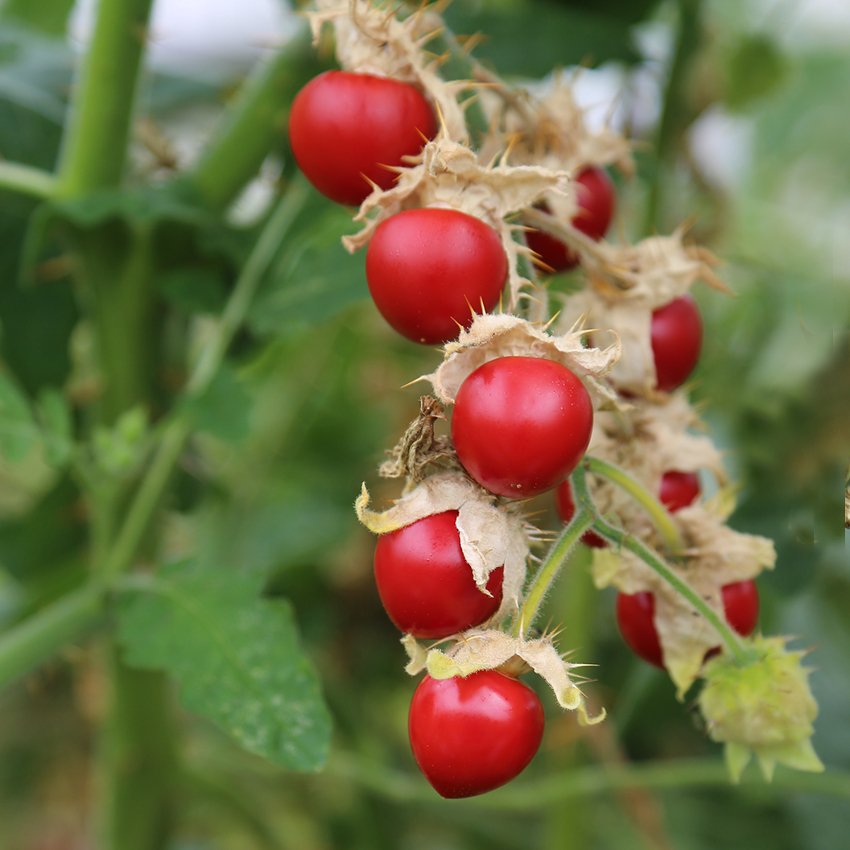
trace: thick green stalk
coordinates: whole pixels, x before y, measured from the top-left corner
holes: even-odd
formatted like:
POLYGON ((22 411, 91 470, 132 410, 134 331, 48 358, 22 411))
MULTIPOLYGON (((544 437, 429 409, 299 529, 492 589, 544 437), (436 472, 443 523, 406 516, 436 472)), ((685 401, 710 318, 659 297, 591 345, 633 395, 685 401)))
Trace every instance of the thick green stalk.
POLYGON ((120 185, 124 170, 131 132, 138 75, 147 35, 147 28, 152 0, 99 0, 96 25, 73 96, 73 104, 61 155, 57 193, 61 197, 70 197, 120 185))
POLYGON ((569 555, 583 534, 593 522, 593 515, 590 511, 580 508, 562 532, 538 570, 526 594, 525 600, 514 622, 513 633, 518 636, 526 634, 533 625, 548 591, 569 555))
POLYGON ((663 504, 634 478, 618 467, 600 459, 587 456, 583 462, 589 473, 606 478, 627 492, 648 514, 664 540, 666 546, 674 554, 679 554, 684 550, 685 546, 680 530, 663 504))
POLYGON ((310 77, 321 69, 305 31, 258 67, 226 114, 221 126, 206 148, 201 158, 187 179, 213 210, 224 210, 258 171, 275 143, 285 138, 287 132, 286 121, 291 101, 297 91, 310 77))
POLYGON ((0 689, 51 658, 64 646, 81 637, 94 626, 103 613, 103 590, 93 585, 87 585, 62 597, 4 633, 0 638, 0 689))
POLYGON ((55 177, 49 173, 27 165, 10 162, 0 161, 0 191, 10 191, 30 196, 40 200, 48 198, 54 193, 56 184, 55 177))
MULTIPOLYGON (((592 523, 593 530, 610 542, 635 554, 680 595, 711 624, 723 641, 732 656, 740 663, 747 663, 749 654, 737 635, 721 616, 711 608, 694 588, 668 565, 655 553, 637 539, 596 516, 592 523)), ((573 474, 571 479, 577 505, 581 505, 586 511, 596 513, 586 484, 584 468, 580 465, 573 474)))
POLYGON ((109 690, 107 712, 100 743, 100 775, 101 807, 98 813, 98 847, 104 850, 164 850, 167 846, 175 811, 174 791, 178 777, 176 739, 172 718, 171 690, 165 677, 161 673, 136 670, 126 667, 113 643, 106 649, 109 690))

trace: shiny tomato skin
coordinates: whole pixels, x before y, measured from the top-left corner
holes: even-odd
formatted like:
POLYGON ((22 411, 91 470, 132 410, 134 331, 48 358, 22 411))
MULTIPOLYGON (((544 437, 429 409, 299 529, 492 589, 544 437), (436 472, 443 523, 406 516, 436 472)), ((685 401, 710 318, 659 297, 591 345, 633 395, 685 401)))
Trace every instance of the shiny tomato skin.
POLYGON ((338 203, 358 206, 372 190, 364 175, 384 189, 392 188, 397 174, 383 166, 404 166, 403 156, 418 154, 423 146, 423 137, 433 138, 437 128, 433 110, 421 92, 412 85, 389 78, 343 71, 328 71, 314 78, 302 88, 293 100, 289 120, 290 140, 295 158, 303 173, 320 192, 338 203))
POLYGON ((460 678, 437 680, 425 675, 414 693, 409 712, 409 736, 414 757, 421 771, 439 794, 447 798, 469 797, 489 791, 510 781, 526 767, 538 750, 544 730, 544 713, 539 699, 530 688, 518 680, 492 670, 485 670, 460 678))
POLYGON ((495 230, 479 219, 456 210, 440 208, 423 208, 403 211, 383 221, 376 230, 369 244, 366 257, 366 276, 371 295, 379 311, 393 328, 407 338, 423 344, 439 344, 457 338, 460 326, 468 327, 473 317, 473 310, 479 313, 489 311, 498 304, 508 271, 507 257, 495 230))
MULTIPOLYGON (((575 179, 578 211, 571 221, 574 227, 597 242, 607 231, 614 214, 615 194, 613 185, 605 170, 597 167, 589 167, 579 172, 575 179)), ((556 272, 565 271, 578 265, 579 258, 569 247, 556 238, 540 230, 532 230, 525 235, 528 246, 538 254, 542 262, 556 272)))
POLYGON ((448 511, 426 517, 390 533, 380 535, 376 545, 374 560, 374 574, 380 598, 389 618, 401 631, 423 639, 443 638, 484 622, 494 614, 501 603, 503 567, 491 572, 487 585, 490 596, 479 590, 473 578, 471 569, 462 552, 459 533, 456 525, 457 511, 448 511))
MULTIPOLYGON (((569 480, 565 480, 556 488, 556 505, 558 513, 564 523, 568 523, 573 517, 575 513, 575 505, 569 480)), ((607 541, 593 531, 586 531, 580 539, 583 544, 591 548, 603 549, 607 547, 607 541)))
POLYGON ((674 513, 694 503, 701 493, 701 489, 699 477, 697 473, 672 470, 664 473, 661 480, 659 494, 659 499, 669 512, 674 513))
POLYGON ((589 394, 579 378, 563 365, 547 359, 516 356, 498 358, 485 363, 467 377, 457 393, 452 420, 452 436, 459 459, 471 477, 492 493, 515 499, 527 498, 553 488, 567 477, 577 465, 587 448, 592 430, 593 410, 589 394))
MULTIPOLYGON (((622 637, 635 654, 652 665, 664 668, 662 648, 654 622, 655 605, 653 593, 645 591, 630 595, 621 593, 617 596, 616 609, 617 621, 622 637)), ((754 631, 757 623, 759 606, 757 586, 752 579, 725 585, 721 591, 725 618, 731 627, 739 634, 746 637, 754 631)), ((717 647, 708 651, 706 657, 716 654, 721 648, 717 647)))
POLYGON ((682 296, 655 310, 652 315, 651 324, 651 343, 654 359, 657 389, 666 392, 674 390, 683 384, 690 375, 698 362, 702 341, 702 322, 696 303, 688 296, 682 296))

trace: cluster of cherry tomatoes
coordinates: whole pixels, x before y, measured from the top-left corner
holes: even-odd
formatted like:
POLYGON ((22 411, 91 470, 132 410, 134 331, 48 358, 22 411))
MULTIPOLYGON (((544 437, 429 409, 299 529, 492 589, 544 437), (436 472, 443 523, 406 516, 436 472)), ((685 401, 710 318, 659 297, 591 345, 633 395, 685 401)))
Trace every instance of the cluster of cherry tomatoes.
MULTIPOLYGON (((580 378, 560 363, 535 357, 505 356, 487 362, 468 375, 457 394, 450 428, 458 459, 470 477, 495 496, 524 500, 557 487, 558 511, 565 522, 575 513, 568 477, 588 448, 593 422, 593 404, 580 378)), ((491 311, 499 302, 509 265, 498 234, 487 223, 458 210, 434 207, 401 211, 382 222, 374 232, 366 255, 366 278, 375 305, 390 325, 407 338, 426 345, 448 342, 472 322, 473 310, 491 311)), ((294 99, 290 116, 290 140, 299 167, 318 190, 340 204, 359 205, 376 186, 388 190, 405 164, 437 130, 433 109, 417 87, 389 78, 332 70, 310 81, 294 99)), ((517 679, 489 669, 461 678, 437 680, 426 675, 414 693, 409 716, 410 741, 416 761, 435 789, 445 797, 471 796, 500 786, 521 772, 537 751, 543 732, 543 709, 535 693, 517 679)), ((486 622, 500 609, 503 570, 492 571, 484 593, 476 584, 461 548, 455 510, 431 515, 378 538, 373 565, 380 598, 391 620, 403 633, 436 641, 486 622)), ((671 391, 685 381, 698 361, 702 323, 694 301, 684 296, 655 311, 650 328, 659 391, 671 391)), ((571 224, 596 241, 606 235, 614 210, 614 189, 604 170, 591 166, 576 175, 578 211, 571 224)), ((653 596, 643 593, 618 598, 617 615, 625 641, 641 658, 663 667, 661 648, 653 621, 653 596)), ((753 630, 758 601, 753 582, 742 582, 722 590, 728 620, 743 635, 753 630)), ((559 272, 580 262, 572 249, 547 234, 533 230, 526 236, 542 267, 559 272)), ((660 499, 672 512, 689 504, 699 496, 699 480, 694 474, 671 471, 664 476, 660 499)), ((588 546, 604 547, 606 542, 590 531, 582 539, 588 546)))

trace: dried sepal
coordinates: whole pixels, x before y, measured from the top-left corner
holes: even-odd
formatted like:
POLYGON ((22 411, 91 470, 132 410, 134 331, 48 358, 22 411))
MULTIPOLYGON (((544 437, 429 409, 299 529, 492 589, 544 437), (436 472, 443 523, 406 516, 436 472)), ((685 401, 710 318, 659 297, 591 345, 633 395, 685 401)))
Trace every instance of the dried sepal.
POLYGON ((521 516, 509 507, 496 505, 492 496, 462 474, 449 472, 433 475, 420 483, 404 495, 384 512, 369 510, 370 497, 365 483, 354 505, 358 518, 372 533, 383 534, 391 532, 431 515, 451 511, 458 511, 456 523, 464 556, 470 566, 477 586, 484 592, 492 571, 503 566, 502 603, 492 619, 498 621, 516 610, 525 580, 529 545, 525 525, 521 516))
POLYGON ((441 122, 453 138, 465 140, 467 136, 463 107, 458 103, 458 95, 474 85, 468 81, 444 81, 438 74, 440 59, 426 49, 427 44, 443 30, 443 22, 431 7, 423 6, 406 18, 397 18, 398 4, 368 0, 316 0, 317 11, 307 12, 314 40, 318 41, 323 25, 332 22, 335 32, 336 53, 340 66, 349 71, 389 77, 414 84, 422 90, 436 106, 441 122))
POLYGON ((824 769, 811 744, 813 722, 819 709, 808 685, 809 670, 801 664, 805 653, 786 649, 787 638, 779 637, 768 638, 758 637, 748 646, 749 660, 745 663, 721 655, 708 662, 704 668, 705 684, 699 696, 699 706, 711 738, 725 744, 727 765, 736 782, 752 755, 756 756, 766 779, 770 780, 776 763, 802 771, 819 772, 824 769))
POLYGON ((408 635, 402 641, 410 659, 406 669, 409 674, 415 675, 425 669, 432 678, 441 679, 463 677, 482 670, 505 670, 513 672, 526 666, 544 679, 551 688, 560 706, 565 709, 578 711, 580 723, 592 725, 605 719, 605 709, 592 718, 588 715, 584 696, 572 671, 585 665, 568 662, 560 654, 549 636, 531 640, 488 629, 472 629, 463 633, 447 649, 425 648, 408 635))
MULTIPOLYGON (((699 675, 707 652, 723 642, 714 628, 684 598, 638 557, 626 550, 594 550, 593 567, 594 582, 599 588, 613 586, 627 595, 649 590, 654 596, 654 622, 662 649, 664 663, 675 685, 680 699, 699 675)), ((676 515, 681 524, 688 545, 683 562, 670 565, 720 617, 724 617, 722 587, 727 584, 754 578, 762 571, 773 567, 776 555, 772 541, 762 537, 738 532, 725 525, 722 517, 715 515, 702 503, 679 511, 676 515)))
POLYGON ((610 370, 620 354, 619 342, 615 336, 606 348, 586 348, 583 343, 590 332, 577 326, 560 335, 550 335, 546 327, 529 322, 516 316, 504 314, 494 315, 476 315, 468 330, 461 331, 457 340, 444 345, 444 360, 434 373, 423 377, 431 382, 438 398, 445 403, 453 403, 463 381, 476 369, 485 363, 501 357, 516 356, 538 357, 561 363, 583 379, 598 400, 614 403, 615 397, 609 388, 598 380, 610 370))
POLYGON ((409 167, 397 169, 399 176, 394 186, 384 192, 377 187, 363 202, 354 220, 365 223, 358 233, 343 238, 344 247, 352 252, 367 244, 378 225, 387 218, 403 210, 426 207, 437 207, 454 209, 481 219, 498 233, 508 258, 509 278, 509 310, 515 307, 520 289, 532 285, 518 270, 518 258, 521 253, 531 256, 531 252, 512 238, 516 226, 505 222, 505 217, 534 203, 548 190, 567 192, 569 185, 569 175, 565 172, 534 166, 512 166, 499 162, 484 164, 473 150, 452 137, 448 127, 443 127, 436 138, 426 143, 418 157, 411 157, 409 167))

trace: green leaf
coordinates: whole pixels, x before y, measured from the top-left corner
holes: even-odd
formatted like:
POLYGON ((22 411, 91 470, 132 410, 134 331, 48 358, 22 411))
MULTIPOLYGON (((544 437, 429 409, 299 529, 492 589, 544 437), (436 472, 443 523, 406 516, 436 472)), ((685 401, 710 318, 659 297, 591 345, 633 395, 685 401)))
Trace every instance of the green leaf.
POLYGON ((24 459, 37 441, 39 434, 28 400, 8 376, 0 372, 0 453, 10 461, 19 461, 24 459))
POLYGON ((45 388, 40 394, 37 407, 41 428, 46 460, 53 467, 62 468, 69 460, 73 452, 73 426, 71 413, 64 396, 60 391, 54 388, 45 388))
POLYGON ((43 32, 59 36, 64 35, 68 18, 74 5, 74 0, 39 0, 35 3, 30 0, 6 0, 3 10, 3 16, 15 19, 43 32))
POLYGON ((101 427, 94 431, 92 442, 94 457, 101 471, 110 476, 121 476, 136 468, 145 451, 149 425, 147 413, 143 407, 136 407, 126 412, 109 428, 101 427))
POLYGON ((266 283, 256 299, 248 317, 249 327, 260 336, 280 336, 319 322, 324 323, 349 306, 365 298, 367 294, 363 252, 351 256, 341 245, 341 236, 354 231, 349 215, 345 211, 326 207, 323 212, 305 218, 311 226, 293 235, 281 254, 266 283))
POLYGON ((166 567, 148 582, 132 590, 120 605, 119 637, 131 666, 165 670, 177 680, 185 707, 215 722, 248 750, 294 770, 316 770, 324 763, 329 745, 330 721, 313 667, 300 649, 291 607, 285 600, 259 598, 260 582, 235 570, 202 570, 189 562, 166 567))
POLYGON ((741 39, 735 46, 726 64, 726 81, 724 99, 727 105, 734 110, 740 110, 747 107, 754 101, 765 96, 779 87, 786 77, 788 69, 787 61, 773 40, 763 35, 753 35, 741 39))
POLYGON ((198 429, 227 442, 240 442, 250 433, 252 397, 232 368, 223 366, 209 386, 200 396, 189 401, 186 409, 198 429))
POLYGON ((223 275, 215 269, 197 268, 180 268, 168 272, 159 278, 158 287, 163 296, 172 304, 186 314, 219 314, 226 303, 227 293, 223 275))

